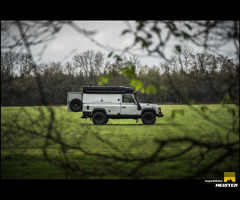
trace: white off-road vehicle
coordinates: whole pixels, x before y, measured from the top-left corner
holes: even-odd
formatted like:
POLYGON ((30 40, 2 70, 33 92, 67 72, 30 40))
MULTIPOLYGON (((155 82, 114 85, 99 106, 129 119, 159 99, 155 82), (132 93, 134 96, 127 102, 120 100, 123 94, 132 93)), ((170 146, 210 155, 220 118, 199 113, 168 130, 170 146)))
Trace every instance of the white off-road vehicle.
POLYGON ((119 86, 118 87, 102 86, 88 86, 84 87, 82 92, 68 92, 67 99, 67 112, 82 112, 83 114, 81 118, 88 118, 92 119, 93 123, 97 125, 102 125, 107 123, 109 119, 134 119, 138 120, 141 117, 143 124, 149 125, 155 123, 156 117, 162 117, 164 116, 161 111, 161 108, 156 104, 143 103, 139 103, 134 92, 132 88, 119 86))

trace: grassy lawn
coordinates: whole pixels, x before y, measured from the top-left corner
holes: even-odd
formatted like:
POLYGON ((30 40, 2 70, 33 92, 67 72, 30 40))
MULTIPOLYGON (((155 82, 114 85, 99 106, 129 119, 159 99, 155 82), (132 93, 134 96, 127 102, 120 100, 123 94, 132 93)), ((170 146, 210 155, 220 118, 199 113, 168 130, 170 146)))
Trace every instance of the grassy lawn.
MULTIPOLYGON (((230 142, 239 140, 239 133, 230 131, 233 123, 233 116, 232 107, 238 114, 238 109, 233 105, 221 106, 223 105, 194 105, 193 108, 183 105, 162 105, 161 108, 165 117, 157 119, 155 125, 143 125, 140 119, 136 124, 136 120, 128 119, 110 119, 106 125, 100 126, 96 126, 88 119, 80 119, 81 113, 67 113, 66 106, 52 107, 54 114, 54 121, 50 126, 51 116, 46 107, 1 107, 1 175, 2 179, 58 179, 73 178, 102 179, 121 178, 174 179, 180 179, 191 175, 211 162, 224 150, 219 149, 209 152, 202 148, 194 147, 187 153, 174 158, 156 162, 150 162, 142 163, 134 158, 144 159, 152 155, 159 147, 157 140, 162 140, 175 139, 181 137, 193 138, 198 141, 217 142, 224 144, 230 142), (69 148, 62 151, 61 145, 52 141, 47 142, 48 130, 52 131, 52 136, 63 141, 70 146, 82 147, 80 149, 69 148), (68 169, 62 163, 71 163, 68 169), (44 150, 47 155, 48 161, 44 155, 44 150), (123 159, 114 159, 115 156, 123 159), (203 152, 208 152, 203 157, 203 152)), ((222 175, 224 171, 239 171, 239 155, 235 157, 228 158, 204 175, 201 175, 195 178, 211 179, 210 178, 222 179, 222 175)), ((185 142, 177 142, 165 146, 158 155, 158 157, 164 158, 175 154, 189 147, 189 143, 185 142)))

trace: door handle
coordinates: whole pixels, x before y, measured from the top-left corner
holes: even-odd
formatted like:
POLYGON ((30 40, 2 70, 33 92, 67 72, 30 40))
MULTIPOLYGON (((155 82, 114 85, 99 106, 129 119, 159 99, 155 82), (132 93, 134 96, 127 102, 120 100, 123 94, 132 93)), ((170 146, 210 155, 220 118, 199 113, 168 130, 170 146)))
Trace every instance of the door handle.
POLYGON ((123 107, 121 108, 125 108, 127 107, 123 107))

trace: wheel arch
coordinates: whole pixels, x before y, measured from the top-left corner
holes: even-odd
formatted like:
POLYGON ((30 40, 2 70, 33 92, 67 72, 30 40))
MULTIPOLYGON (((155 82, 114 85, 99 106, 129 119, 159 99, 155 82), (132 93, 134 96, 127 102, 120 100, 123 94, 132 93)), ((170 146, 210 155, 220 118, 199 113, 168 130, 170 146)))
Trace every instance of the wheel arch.
POLYGON ((91 116, 95 115, 94 114, 94 113, 99 112, 103 112, 106 116, 107 118, 107 113, 105 109, 103 108, 94 108, 92 111, 91 116))
POLYGON ((151 112, 155 115, 157 115, 156 111, 152 108, 146 108, 142 110, 141 115, 141 116, 146 112, 151 112))

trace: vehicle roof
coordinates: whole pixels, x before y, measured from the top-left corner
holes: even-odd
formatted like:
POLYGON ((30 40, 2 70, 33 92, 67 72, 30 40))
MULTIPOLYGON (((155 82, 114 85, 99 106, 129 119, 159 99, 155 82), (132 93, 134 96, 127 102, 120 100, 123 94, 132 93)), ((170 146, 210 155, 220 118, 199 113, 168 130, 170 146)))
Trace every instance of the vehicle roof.
POLYGON ((110 94, 120 94, 129 93, 133 93, 133 89, 131 87, 117 86, 84 86, 83 89, 83 93, 93 93, 110 94))

